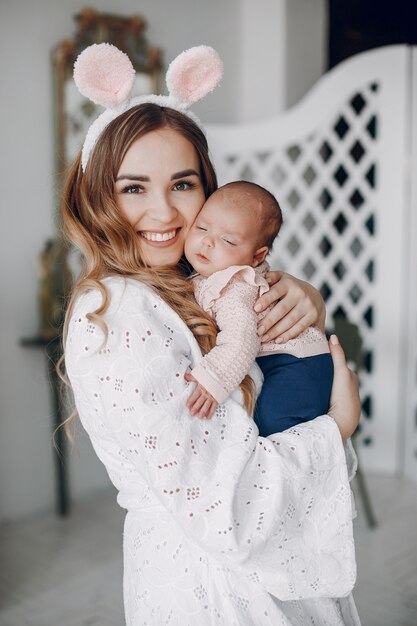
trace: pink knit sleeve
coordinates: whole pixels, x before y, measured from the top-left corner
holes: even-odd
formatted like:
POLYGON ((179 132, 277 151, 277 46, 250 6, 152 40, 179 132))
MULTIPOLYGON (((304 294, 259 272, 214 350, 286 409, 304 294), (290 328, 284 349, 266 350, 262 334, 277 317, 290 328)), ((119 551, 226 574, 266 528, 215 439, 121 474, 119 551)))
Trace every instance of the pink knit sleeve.
POLYGON ((257 316, 253 309, 258 296, 259 287, 248 283, 237 275, 222 292, 221 296, 215 303, 215 317, 219 330, 215 347, 203 357, 191 373, 202 386, 221 404, 240 383, 248 372, 258 353, 260 346, 260 339, 257 334, 257 316))

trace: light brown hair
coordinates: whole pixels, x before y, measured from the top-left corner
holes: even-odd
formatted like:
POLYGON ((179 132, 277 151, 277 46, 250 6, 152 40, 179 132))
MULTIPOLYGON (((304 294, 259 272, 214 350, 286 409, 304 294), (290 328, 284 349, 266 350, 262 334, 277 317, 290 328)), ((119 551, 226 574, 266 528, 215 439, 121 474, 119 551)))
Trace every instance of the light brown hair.
MULTIPOLYGON (((83 257, 83 269, 73 291, 68 305, 64 327, 64 343, 67 335, 67 327, 75 301, 82 292, 98 287, 102 296, 102 303, 98 309, 88 314, 88 319, 98 325, 107 337, 107 329, 103 316, 109 305, 109 295, 102 279, 107 276, 119 275, 139 280, 157 293, 183 320, 194 334, 203 353, 207 353, 215 345, 217 328, 212 318, 196 304, 191 281, 185 280, 189 269, 185 260, 176 267, 150 267, 143 260, 137 245, 137 235, 134 229, 123 217, 116 203, 114 187, 118 171, 125 155, 135 141, 152 131, 164 128, 175 130, 194 146, 199 160, 201 178, 206 199, 217 189, 216 175, 209 156, 207 141, 204 134, 190 118, 175 110, 149 103, 133 107, 112 121, 101 134, 90 156, 84 174, 81 165, 81 153, 75 160, 70 169, 64 190, 62 206, 62 229, 68 240, 81 250, 83 257)), ((254 382, 247 376, 241 385, 247 410, 252 414, 254 401, 254 382)), ((64 424, 69 435, 75 413, 64 424)))

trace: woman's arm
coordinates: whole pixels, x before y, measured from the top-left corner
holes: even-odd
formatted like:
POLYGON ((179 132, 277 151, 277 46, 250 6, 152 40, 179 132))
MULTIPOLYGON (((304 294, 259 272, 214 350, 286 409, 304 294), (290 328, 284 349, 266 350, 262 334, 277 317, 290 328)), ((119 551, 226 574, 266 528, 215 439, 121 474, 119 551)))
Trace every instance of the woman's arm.
POLYGON ((258 312, 262 311, 275 302, 275 307, 261 320, 258 330, 262 342, 274 340, 278 343, 284 343, 294 338, 311 325, 316 325, 324 332, 325 317, 326 313, 323 299, 318 291, 311 285, 284 272, 270 272, 266 277, 271 286, 270 290, 258 299, 254 309, 258 312))

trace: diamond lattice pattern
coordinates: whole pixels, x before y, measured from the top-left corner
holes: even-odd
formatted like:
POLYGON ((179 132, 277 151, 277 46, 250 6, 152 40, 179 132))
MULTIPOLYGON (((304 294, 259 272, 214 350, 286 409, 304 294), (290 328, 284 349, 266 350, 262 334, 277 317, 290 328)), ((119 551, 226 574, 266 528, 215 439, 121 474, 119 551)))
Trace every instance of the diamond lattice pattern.
POLYGON ((259 152, 229 153, 217 166, 220 183, 238 179, 251 180, 267 187, 279 199, 284 215, 284 224, 274 246, 270 261, 273 268, 286 270, 310 282, 319 288, 326 302, 329 329, 335 316, 343 316, 358 325, 364 341, 364 365, 361 376, 361 393, 363 400, 363 416, 359 438, 361 445, 370 446, 373 442, 373 397, 376 392, 373 382, 373 367, 376 358, 374 288, 377 271, 375 253, 378 231, 378 213, 375 199, 378 180, 377 144, 378 140, 378 85, 373 83, 356 92, 335 111, 334 117, 296 143, 259 152))

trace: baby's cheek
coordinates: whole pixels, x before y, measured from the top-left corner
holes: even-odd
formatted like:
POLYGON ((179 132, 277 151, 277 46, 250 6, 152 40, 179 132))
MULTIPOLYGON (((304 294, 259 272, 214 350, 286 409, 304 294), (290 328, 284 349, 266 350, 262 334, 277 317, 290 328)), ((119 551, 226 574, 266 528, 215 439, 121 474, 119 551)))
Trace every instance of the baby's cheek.
POLYGON ((191 251, 191 240, 189 236, 187 236, 185 240, 184 246, 184 250, 186 257, 191 251))

